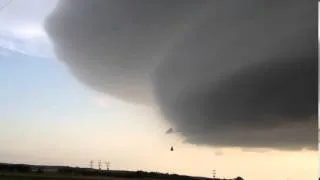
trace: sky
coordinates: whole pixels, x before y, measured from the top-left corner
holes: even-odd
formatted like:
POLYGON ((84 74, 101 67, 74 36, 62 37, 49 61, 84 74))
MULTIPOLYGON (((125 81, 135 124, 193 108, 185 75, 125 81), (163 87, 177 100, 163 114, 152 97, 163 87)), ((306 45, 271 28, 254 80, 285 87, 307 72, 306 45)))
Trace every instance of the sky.
MULTIPOLYGON (((314 53, 314 46, 310 45, 310 39, 314 38, 315 32, 311 17, 310 4, 296 1, 287 10, 282 2, 268 5, 269 13, 263 12, 261 5, 250 0, 239 3, 213 3, 209 1, 162 1, 148 4, 141 0, 135 6, 128 1, 66 1, 62 2, 37 0, 28 1, 14 0, 0 12, 0 88, 0 162, 66 165, 88 167, 90 160, 110 161, 110 169, 119 169, 156 171, 210 177, 214 168, 218 177, 232 178, 240 175, 247 180, 288 179, 313 179, 317 177, 318 163, 314 134, 316 125, 313 116, 318 103, 315 96, 314 53), (290 81, 302 68, 300 81, 290 81), (174 152, 169 151, 171 144, 176 148, 174 152), (139 12, 149 13, 147 17, 139 12), (208 36, 208 31, 216 36, 208 36), (267 89, 275 86, 279 89, 267 89), (272 67, 267 72, 265 67, 272 67), (250 19, 252 13, 256 18, 250 19), (207 24, 212 21, 213 27, 207 24), (165 132, 171 127, 170 133, 165 132)), ((6 0, 0 0, 0 4, 6 4, 6 0)))

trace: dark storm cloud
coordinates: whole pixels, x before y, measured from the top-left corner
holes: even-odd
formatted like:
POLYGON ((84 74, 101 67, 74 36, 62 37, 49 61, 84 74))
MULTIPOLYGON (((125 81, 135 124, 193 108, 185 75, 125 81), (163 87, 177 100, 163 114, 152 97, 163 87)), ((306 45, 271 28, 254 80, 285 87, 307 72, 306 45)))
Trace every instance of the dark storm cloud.
POLYGON ((285 1, 248 0, 240 1, 184 0, 110 0, 106 1, 64 0, 59 3, 57 8, 46 21, 46 29, 53 42, 57 55, 70 69, 77 79, 95 89, 130 102, 151 105, 159 105, 164 116, 174 125, 175 131, 181 133, 188 143, 229 147, 291 149, 300 149, 305 148, 316 149, 317 145, 317 91, 318 82, 317 69, 317 4, 311 1, 294 0, 289 3, 285 1))
POLYGON ((191 13, 196 10, 199 11, 204 6, 205 1, 182 0, 176 1, 155 1, 137 0, 133 1, 127 0, 97 0, 93 1, 81 0, 67 0, 65 1, 60 1, 57 7, 51 16, 47 19, 46 28, 54 44, 58 57, 68 65, 75 76, 81 81, 95 89, 101 91, 108 93, 124 100, 142 103, 148 103, 153 102, 152 97, 152 92, 149 73, 152 72, 159 60, 168 50, 172 44, 174 39, 177 39, 189 22, 194 21, 193 15, 200 12, 191 13))

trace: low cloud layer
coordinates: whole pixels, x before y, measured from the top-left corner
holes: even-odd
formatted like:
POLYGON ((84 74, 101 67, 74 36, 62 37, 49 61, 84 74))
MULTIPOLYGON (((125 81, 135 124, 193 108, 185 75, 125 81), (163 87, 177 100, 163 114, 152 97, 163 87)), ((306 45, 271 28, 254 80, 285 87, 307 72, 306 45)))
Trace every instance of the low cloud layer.
POLYGON ((66 64, 78 80, 98 91, 103 92, 128 102, 160 107, 163 116, 171 122, 176 132, 181 133, 189 143, 222 147, 267 148, 296 150, 304 148, 317 149, 317 96, 318 92, 317 31, 317 6, 313 2, 294 0, 289 4, 283 1, 272 2, 263 0, 228 1, 194 0, 149 0, 125 1, 111 0, 105 1, 65 0, 59 2, 58 6, 46 21, 46 29, 54 45, 57 56, 66 64))

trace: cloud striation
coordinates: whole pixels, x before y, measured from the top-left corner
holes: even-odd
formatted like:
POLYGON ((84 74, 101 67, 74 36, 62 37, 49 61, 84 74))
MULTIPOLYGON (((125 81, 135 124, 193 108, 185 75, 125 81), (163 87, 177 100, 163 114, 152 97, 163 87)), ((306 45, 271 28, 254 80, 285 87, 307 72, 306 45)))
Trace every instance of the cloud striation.
POLYGON ((53 43, 57 57, 63 61, 78 80, 98 91, 103 92, 128 102, 160 107, 163 116, 171 122, 176 131, 183 135, 188 143, 221 147, 264 148, 295 150, 306 148, 315 150, 317 146, 317 124, 316 120, 318 99, 317 18, 317 7, 315 2, 294 0, 289 3, 282 0, 272 2, 265 0, 222 1, 200 0, 107 0, 88 1, 84 0, 64 0, 59 2, 56 8, 47 19, 45 24, 46 30, 53 43))

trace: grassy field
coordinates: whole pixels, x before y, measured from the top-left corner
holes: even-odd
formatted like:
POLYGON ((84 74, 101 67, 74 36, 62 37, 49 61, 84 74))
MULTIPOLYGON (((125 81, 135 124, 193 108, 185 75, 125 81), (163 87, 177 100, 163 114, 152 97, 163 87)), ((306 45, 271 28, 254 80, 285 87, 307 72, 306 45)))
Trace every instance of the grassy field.
MULTIPOLYGON (((89 176, 91 177, 79 176, 71 176, 55 175, 45 174, 47 175, 28 174, 15 173, 11 174, 0 174, 0 180, 71 180, 69 179, 74 180, 137 180, 139 179, 129 178, 124 178, 106 177, 95 177, 89 176)), ((145 180, 151 180, 153 179, 142 178, 145 180)))

